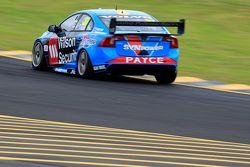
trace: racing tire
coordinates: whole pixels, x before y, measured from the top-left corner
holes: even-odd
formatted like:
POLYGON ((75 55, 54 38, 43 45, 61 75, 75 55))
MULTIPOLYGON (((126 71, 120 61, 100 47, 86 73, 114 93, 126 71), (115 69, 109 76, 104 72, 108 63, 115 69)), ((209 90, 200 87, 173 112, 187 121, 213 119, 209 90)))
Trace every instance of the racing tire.
POLYGON ((45 70, 47 67, 46 60, 44 56, 43 47, 42 43, 40 42, 36 42, 33 47, 32 52, 32 68, 36 70, 45 70))
POLYGON ((174 82, 177 76, 177 72, 176 68, 172 68, 170 69, 166 71, 166 70, 163 72, 161 72, 155 75, 155 78, 159 84, 170 84, 174 82))
POLYGON ((79 55, 77 60, 77 64, 76 71, 77 75, 82 78, 89 78, 93 76, 93 67, 90 59, 88 53, 84 50, 82 50, 79 55))

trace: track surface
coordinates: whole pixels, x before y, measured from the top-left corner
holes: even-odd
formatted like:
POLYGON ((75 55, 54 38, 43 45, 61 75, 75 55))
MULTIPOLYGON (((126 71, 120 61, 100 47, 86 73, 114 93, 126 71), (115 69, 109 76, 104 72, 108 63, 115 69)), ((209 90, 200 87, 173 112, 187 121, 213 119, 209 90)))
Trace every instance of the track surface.
MULTIPOLYGON (((0 57, 0 97, 1 115, 8 115, 46 120, 74 123, 135 130, 194 137, 250 144, 250 96, 215 91, 174 85, 170 86, 160 86, 153 82, 123 77, 115 78, 105 76, 100 79, 85 80, 72 76, 59 74, 51 72, 41 72, 32 70, 29 62, 19 61, 0 57)), ((1 161, 0 166, 12 166, 7 162, 1 161)), ((29 166, 25 163, 24 166, 29 166)))

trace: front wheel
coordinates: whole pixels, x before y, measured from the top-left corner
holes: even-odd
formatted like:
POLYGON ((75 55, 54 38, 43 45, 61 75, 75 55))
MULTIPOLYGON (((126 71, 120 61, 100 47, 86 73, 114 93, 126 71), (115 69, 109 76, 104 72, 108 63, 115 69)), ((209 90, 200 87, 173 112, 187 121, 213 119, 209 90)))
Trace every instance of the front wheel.
POLYGON ((78 57, 77 64, 77 70, 76 68, 77 74, 78 76, 84 78, 88 78, 92 76, 93 75, 93 71, 92 64, 86 51, 84 50, 82 51, 81 51, 78 57))
POLYGON ((155 78, 159 84, 170 84, 174 82, 177 76, 177 72, 176 68, 171 68, 173 69, 166 70, 155 75, 155 78))
POLYGON ((45 70, 47 66, 46 63, 46 62, 43 51, 43 46, 40 42, 36 42, 33 47, 32 54, 32 65, 33 69, 38 70, 45 70))

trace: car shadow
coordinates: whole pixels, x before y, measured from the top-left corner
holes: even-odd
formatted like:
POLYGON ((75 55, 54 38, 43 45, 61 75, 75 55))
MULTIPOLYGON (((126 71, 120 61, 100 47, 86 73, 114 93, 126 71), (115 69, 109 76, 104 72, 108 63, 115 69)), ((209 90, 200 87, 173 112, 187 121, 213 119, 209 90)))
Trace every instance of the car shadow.
POLYGON ((152 81, 145 79, 140 76, 130 76, 132 77, 125 75, 127 76, 121 75, 122 76, 117 76, 106 74, 101 74, 103 75, 98 75, 88 79, 90 80, 94 80, 98 81, 111 82, 125 83, 142 84, 157 85, 156 81, 152 81))
MULTIPOLYGON (((55 76, 59 77, 59 76, 65 77, 65 79, 70 79, 68 78, 84 81, 95 81, 106 82, 121 83, 138 84, 149 85, 168 86, 174 86, 172 85, 163 85, 159 84, 155 81, 154 80, 150 80, 142 76, 138 76, 120 75, 102 74, 95 75, 89 78, 85 79, 86 78, 81 78, 75 75, 71 74, 62 73, 56 72, 52 70, 46 71, 38 71, 31 69, 34 72, 42 74, 46 74, 55 76)), ((63 79, 61 77, 59 78, 63 79)))

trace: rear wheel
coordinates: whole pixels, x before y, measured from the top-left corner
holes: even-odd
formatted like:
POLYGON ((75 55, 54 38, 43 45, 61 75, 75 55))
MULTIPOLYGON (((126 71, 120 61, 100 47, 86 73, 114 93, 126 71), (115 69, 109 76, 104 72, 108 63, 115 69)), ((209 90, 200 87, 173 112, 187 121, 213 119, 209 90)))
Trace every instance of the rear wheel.
POLYGON ((170 84, 174 82, 177 76, 177 72, 176 68, 172 68, 168 70, 166 70, 155 75, 155 78, 159 84, 170 84))
POLYGON ((43 51, 43 46, 40 42, 36 42, 33 47, 32 54, 32 65, 33 69, 38 70, 45 70, 47 66, 46 63, 46 62, 43 51))
POLYGON ((93 71, 92 64, 86 51, 83 50, 83 52, 82 50, 78 57, 77 63, 77 67, 76 72, 77 70, 77 75, 83 78, 88 78, 92 76, 93 75, 93 71))

